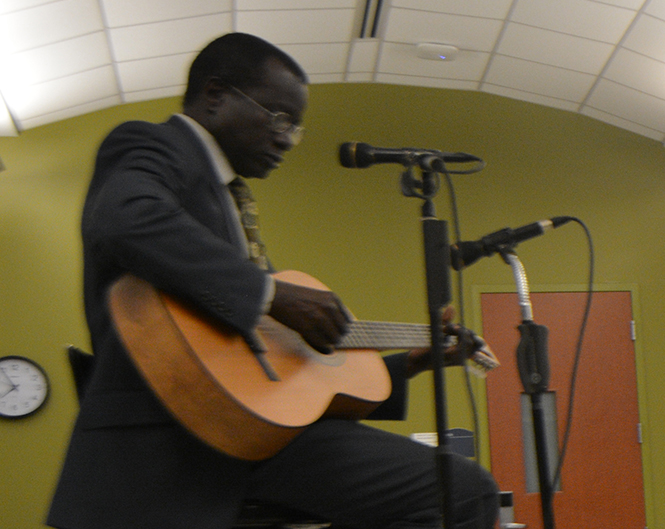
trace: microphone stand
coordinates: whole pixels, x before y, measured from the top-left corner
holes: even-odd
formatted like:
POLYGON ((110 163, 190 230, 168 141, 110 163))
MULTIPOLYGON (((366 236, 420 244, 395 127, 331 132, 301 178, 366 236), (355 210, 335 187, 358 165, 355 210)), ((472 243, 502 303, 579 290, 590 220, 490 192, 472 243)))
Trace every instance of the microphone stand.
POLYGON ((444 307, 451 302, 450 273, 450 249, 448 239, 448 229, 446 221, 436 219, 434 205, 432 201, 438 190, 438 179, 435 172, 423 171, 421 182, 413 178, 411 165, 403 174, 401 180, 402 193, 406 196, 424 199, 422 207, 422 227, 424 243, 428 308, 429 313, 436 413, 436 425, 438 440, 436 451, 436 463, 441 489, 443 526, 447 529, 454 529, 451 483, 451 462, 452 456, 447 435, 447 420, 444 363, 444 336, 442 326, 442 312, 444 307))
POLYGON ((517 351, 517 361, 518 369, 525 393, 529 395, 531 400, 534 434, 540 492, 541 496, 541 507, 544 529, 554 529, 553 498, 554 485, 551 479, 547 453, 547 443, 545 421, 545 413, 542 401, 542 397, 547 391, 550 376, 547 346, 548 328, 534 323, 528 284, 524 267, 517 256, 510 247, 501 250, 500 253, 505 262, 511 266, 516 284, 519 302, 522 312, 522 324, 518 326, 521 336, 517 351))

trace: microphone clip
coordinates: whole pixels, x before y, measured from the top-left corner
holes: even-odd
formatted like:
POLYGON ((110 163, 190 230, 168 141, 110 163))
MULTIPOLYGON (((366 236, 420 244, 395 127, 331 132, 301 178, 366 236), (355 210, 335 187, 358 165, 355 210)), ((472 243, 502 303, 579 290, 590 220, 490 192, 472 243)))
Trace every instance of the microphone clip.
POLYGON ((407 197, 413 197, 428 200, 436 196, 440 188, 440 175, 436 172, 422 170, 422 177, 420 181, 415 177, 413 171, 414 165, 408 165, 405 169, 400 178, 400 185, 403 195, 407 197))

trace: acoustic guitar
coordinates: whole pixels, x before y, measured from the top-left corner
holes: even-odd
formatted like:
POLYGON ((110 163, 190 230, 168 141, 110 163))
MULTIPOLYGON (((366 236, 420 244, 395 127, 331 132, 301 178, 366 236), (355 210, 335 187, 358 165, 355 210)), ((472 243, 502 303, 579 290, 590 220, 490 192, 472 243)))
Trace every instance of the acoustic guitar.
MULTIPOLYGON (((262 317, 255 332, 266 348, 264 353, 254 352, 242 337, 231 329, 205 318, 184 304, 161 292, 145 281, 127 274, 113 285, 109 294, 110 311, 117 330, 132 359, 152 389, 175 418, 189 430, 209 445, 233 457, 250 460, 261 460, 275 455, 308 426, 323 417, 364 418, 389 396, 391 388, 390 378, 379 350, 429 347, 429 325, 358 321, 353 321, 348 332, 332 354, 321 354, 310 347, 299 334, 268 316, 262 317)), ((313 288, 327 289, 321 282, 301 272, 289 271, 276 274, 275 278, 313 288)), ((491 353, 476 352, 473 359, 484 371, 499 365, 491 353)))

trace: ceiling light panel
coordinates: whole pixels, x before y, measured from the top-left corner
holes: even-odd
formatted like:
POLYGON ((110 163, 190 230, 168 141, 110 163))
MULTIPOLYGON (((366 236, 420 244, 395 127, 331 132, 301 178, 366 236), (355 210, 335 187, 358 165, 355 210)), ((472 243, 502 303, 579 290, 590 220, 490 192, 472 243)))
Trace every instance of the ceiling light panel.
POLYGON ((444 61, 435 61, 419 59, 416 56, 416 47, 410 44, 386 43, 382 48, 378 69, 381 73, 402 74, 426 77, 439 77, 447 79, 453 79, 479 81, 487 64, 489 53, 471 52, 460 52, 457 60, 448 62, 444 61))
POLYGON ((393 9, 386 28, 385 40, 389 42, 398 42, 412 44, 419 42, 438 42, 456 46, 462 50, 484 51, 488 52, 492 50, 503 25, 502 21, 496 20, 418 11, 403 9, 393 9), (413 28, 418 28, 416 42, 413 28))
POLYGON ((189 0, 185 1, 143 0, 102 0, 106 23, 111 27, 130 26, 163 21, 207 15, 233 12, 233 0, 189 0))

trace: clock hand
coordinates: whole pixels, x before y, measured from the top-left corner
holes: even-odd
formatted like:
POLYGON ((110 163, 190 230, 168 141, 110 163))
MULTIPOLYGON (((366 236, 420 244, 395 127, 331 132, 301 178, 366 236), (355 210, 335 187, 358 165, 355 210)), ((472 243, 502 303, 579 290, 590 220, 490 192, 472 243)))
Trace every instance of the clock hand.
POLYGON ((10 385, 9 385, 5 383, 0 383, 0 387, 4 386, 4 387, 0 392, 0 398, 4 397, 10 393, 15 390, 18 390, 19 386, 14 384, 10 385), (9 388, 7 389, 5 391, 5 388, 9 388))
POLYGON ((4 369, 5 368, 0 368, 1 377, 0 378, 4 378, 6 381, 6 383, 8 383, 13 386, 13 383, 11 379, 6 373, 4 369))

